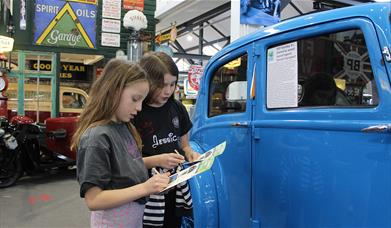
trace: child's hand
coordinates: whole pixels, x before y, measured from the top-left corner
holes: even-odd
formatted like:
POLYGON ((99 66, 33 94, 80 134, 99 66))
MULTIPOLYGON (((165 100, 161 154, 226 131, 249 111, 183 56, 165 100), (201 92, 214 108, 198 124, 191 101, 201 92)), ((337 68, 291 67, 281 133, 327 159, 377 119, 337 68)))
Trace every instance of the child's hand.
POLYGON ((162 174, 158 173, 154 175, 145 182, 145 187, 148 194, 148 195, 157 193, 161 192, 164 188, 166 188, 169 182, 169 175, 171 175, 167 172, 162 174))
POLYGON ((192 162, 198 160, 198 159, 201 155, 198 153, 193 151, 190 153, 186 154, 186 156, 189 162, 192 162))
POLYGON ((166 153, 159 155, 159 161, 160 159, 159 165, 160 167, 168 169, 172 169, 176 167, 180 164, 184 162, 185 160, 184 156, 181 155, 176 153, 166 153))

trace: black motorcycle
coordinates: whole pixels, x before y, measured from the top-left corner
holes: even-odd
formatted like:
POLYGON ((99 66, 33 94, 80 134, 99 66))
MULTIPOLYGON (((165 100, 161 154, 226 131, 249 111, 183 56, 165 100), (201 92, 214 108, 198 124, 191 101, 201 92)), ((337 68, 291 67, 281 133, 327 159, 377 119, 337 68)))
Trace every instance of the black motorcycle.
POLYGON ((20 157, 21 151, 16 138, 14 135, 15 131, 11 126, 10 128, 8 121, 4 120, 0 120, 0 180, 0 187, 6 187, 10 186, 16 182, 17 180, 23 173, 22 163, 20 157))
POLYGON ((1 119, 0 124, 0 188, 8 187, 14 184, 19 178, 25 174, 30 175, 49 171, 49 170, 72 166, 75 165, 75 161, 47 149, 46 144, 47 137, 62 138, 66 138, 66 131, 62 129, 56 130, 57 131, 45 132, 45 126, 32 123, 26 123, 10 125, 7 120, 1 119))

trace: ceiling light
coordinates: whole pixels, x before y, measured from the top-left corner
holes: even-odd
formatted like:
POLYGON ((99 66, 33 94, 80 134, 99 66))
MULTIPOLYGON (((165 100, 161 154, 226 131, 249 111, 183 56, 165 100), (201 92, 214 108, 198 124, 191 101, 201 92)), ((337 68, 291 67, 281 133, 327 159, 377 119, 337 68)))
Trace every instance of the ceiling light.
POLYGON ((192 42, 193 38, 191 35, 187 35, 186 38, 186 40, 190 42, 191 40, 192 42))

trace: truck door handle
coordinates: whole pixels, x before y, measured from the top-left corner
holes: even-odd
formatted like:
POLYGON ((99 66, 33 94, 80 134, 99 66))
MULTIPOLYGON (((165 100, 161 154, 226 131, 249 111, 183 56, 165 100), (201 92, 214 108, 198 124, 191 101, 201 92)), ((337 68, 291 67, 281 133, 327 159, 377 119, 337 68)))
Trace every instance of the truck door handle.
POLYGON ((377 132, 390 132, 391 130, 391 125, 389 124, 387 125, 377 125, 371 126, 361 129, 362 132, 368 132, 366 133, 377 132))
POLYGON ((236 127, 248 127, 249 126, 248 122, 235 122, 231 124, 231 126, 236 127))

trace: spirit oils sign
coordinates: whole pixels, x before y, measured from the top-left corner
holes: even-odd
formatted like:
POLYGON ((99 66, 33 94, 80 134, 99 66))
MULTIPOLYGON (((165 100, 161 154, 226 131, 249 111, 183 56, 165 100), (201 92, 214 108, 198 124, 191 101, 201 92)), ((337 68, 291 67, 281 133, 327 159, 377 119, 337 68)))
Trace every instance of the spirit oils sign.
POLYGON ((39 45, 64 47, 79 48, 96 48, 96 27, 97 5, 92 3, 82 3, 79 1, 74 1, 70 2, 61 0, 36 0, 35 7, 35 21, 34 44, 39 45))

